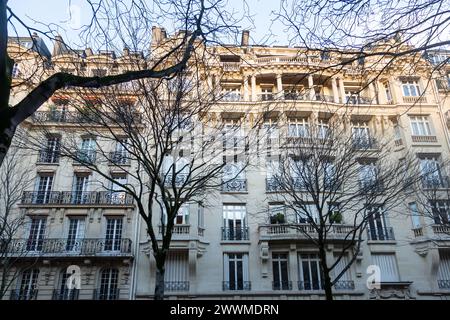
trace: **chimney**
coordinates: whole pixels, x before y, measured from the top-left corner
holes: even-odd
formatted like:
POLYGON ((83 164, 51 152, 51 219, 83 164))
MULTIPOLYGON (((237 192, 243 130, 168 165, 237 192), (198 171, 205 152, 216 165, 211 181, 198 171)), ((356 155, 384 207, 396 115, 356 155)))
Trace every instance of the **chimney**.
POLYGON ((167 38, 167 34, 165 28, 161 28, 161 39, 163 40, 167 38))
POLYGON ((93 54, 93 52, 91 48, 86 48, 85 51, 86 56, 92 56, 93 54))
POLYGON ((64 54, 68 52, 68 50, 66 44, 65 44, 63 39, 60 35, 56 35, 58 36, 55 36, 55 40, 53 49, 52 56, 56 56, 64 54))
POLYGON ((249 45, 249 39, 250 31, 248 30, 243 30, 242 33, 241 46, 246 47, 249 45))
POLYGON ((156 26, 153 26, 152 29, 151 46, 155 46, 159 44, 161 40, 162 36, 162 29, 156 26))
POLYGON ((130 54, 129 48, 128 47, 124 47, 123 52, 123 56, 129 56, 130 54))

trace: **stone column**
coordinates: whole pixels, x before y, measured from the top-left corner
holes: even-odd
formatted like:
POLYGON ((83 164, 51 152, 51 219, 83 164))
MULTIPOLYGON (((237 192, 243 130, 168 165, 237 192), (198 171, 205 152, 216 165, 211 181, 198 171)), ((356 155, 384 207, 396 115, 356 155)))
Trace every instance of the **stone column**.
POLYGON ((378 89, 377 91, 378 103, 381 104, 385 104, 387 103, 387 99, 385 91, 385 88, 382 82, 378 80, 376 83, 377 89, 378 89))
POLYGON ((369 97, 371 101, 371 104, 378 104, 377 99, 377 97, 375 87, 373 82, 371 82, 368 87, 369 97))
POLYGON ((346 103, 345 95, 344 82, 342 78, 339 78, 339 88, 341 96, 341 99, 342 103, 346 103))
POLYGON ((289 265, 289 271, 290 279, 292 282, 293 290, 297 290, 298 288, 299 275, 298 256, 297 252, 297 248, 295 244, 291 244, 290 247, 289 255, 288 259, 289 265))
POLYGON ((310 74, 308 77, 309 96, 309 99, 312 100, 316 100, 315 98, 315 94, 313 80, 313 76, 310 74))
POLYGON ((336 78, 334 76, 332 79, 331 77, 332 88, 334 101, 335 103, 339 103, 339 94, 337 86, 336 78))
POLYGON ((282 79, 282 75, 281 73, 277 73, 276 75, 277 89, 277 93, 278 99, 282 99, 283 97, 282 79))
POLYGON ((249 101, 248 78, 247 74, 246 76, 245 74, 243 82, 244 97, 244 101, 249 101))
POLYGON ((253 75, 251 77, 251 92, 252 96, 251 101, 257 101, 256 92, 256 77, 257 76, 253 75))

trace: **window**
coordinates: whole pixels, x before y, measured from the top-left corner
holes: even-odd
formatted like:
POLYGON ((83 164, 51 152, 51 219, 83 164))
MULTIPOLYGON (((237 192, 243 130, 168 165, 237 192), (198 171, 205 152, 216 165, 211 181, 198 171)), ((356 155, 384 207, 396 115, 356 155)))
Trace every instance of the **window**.
POLYGON ((360 99, 359 90, 353 90, 345 89, 345 103, 354 105, 359 104, 360 99))
POLYGON ((46 218, 44 217, 32 217, 30 223, 29 234, 27 244, 27 251, 37 251, 37 252, 42 250, 44 239, 46 227, 46 218))
POLYGON ((304 118, 302 119, 291 119, 289 120, 288 129, 288 136, 291 137, 309 137, 309 126, 308 119, 304 118))
POLYGON ((39 162, 46 163, 56 163, 59 161, 60 149, 60 141, 61 141, 60 137, 53 136, 49 136, 47 139, 47 145, 46 149, 42 150, 39 155, 39 162))
POLYGON ((377 181, 378 171, 377 167, 375 163, 361 163, 360 166, 360 171, 359 169, 361 187, 363 188, 367 188, 371 189, 375 186, 377 181))
POLYGON ((16 293, 15 300, 29 300, 36 299, 37 293, 37 286, 39 274, 39 269, 32 269, 23 271, 21 276, 20 285, 16 293))
POLYGON ((37 190, 35 199, 35 203, 40 204, 46 204, 50 202, 51 198, 51 194, 53 179, 53 174, 51 173, 39 173, 38 176, 36 183, 36 190, 37 190))
POLYGON ((114 182, 112 182, 111 189, 112 190, 111 195, 111 203, 114 204, 125 204, 126 193, 123 188, 122 185, 127 185, 127 175, 125 174, 114 174, 113 177, 114 182))
POLYGON ((417 205, 415 202, 412 202, 408 204, 408 205, 411 217, 412 227, 413 229, 417 229, 421 228, 420 214, 418 210, 417 205))
POLYGON ((74 179, 73 190, 73 203, 76 204, 84 204, 89 203, 89 193, 87 192, 89 180, 89 175, 85 173, 75 173, 74 179))
POLYGON ((370 240, 394 240, 393 235, 391 229, 387 227, 385 212, 382 206, 370 206, 365 210, 367 210, 367 214, 369 229, 368 228, 369 236, 370 240))
POLYGON ((262 101, 266 101, 273 100, 273 97, 272 88, 262 88, 261 91, 261 99, 262 101))
POLYGON ((224 279, 223 290, 251 290, 249 279, 248 268, 248 253, 224 253, 224 279))
POLYGON ((438 277, 438 287, 442 289, 446 289, 450 288, 450 251, 448 250, 439 250, 439 256, 440 260, 439 261, 438 274, 437 279, 438 277))
POLYGON ((405 80, 403 81, 402 82, 402 86, 403 96, 407 97, 410 96, 420 96, 421 94, 420 88, 418 82, 415 80, 408 80, 410 81, 405 80))
POLYGON ((369 127, 367 123, 365 122, 357 122, 352 124, 352 137, 353 145, 357 148, 368 148, 372 147, 372 143, 370 136, 369 127))
POLYGON ((100 278, 100 287, 98 291, 97 300, 115 300, 119 298, 118 281, 118 277, 119 273, 118 269, 114 268, 108 268, 103 270, 102 270, 100 278))
POLYGON ((423 186, 426 188, 437 188, 442 187, 443 180, 441 174, 439 162, 435 156, 422 156, 420 159, 420 167, 421 169, 423 186))
POLYGON ((268 179, 279 178, 280 178, 281 170, 280 161, 277 159, 267 159, 266 162, 266 174, 268 179))
POLYGON ((380 268, 381 275, 381 282, 396 282, 400 281, 397 264, 396 258, 395 254, 387 254, 389 253, 384 254, 372 253, 371 258, 372 256, 372 263, 380 268))
POLYGON ((222 191, 227 192, 239 192, 246 191, 246 177, 244 168, 244 164, 241 162, 232 162, 226 164, 222 169, 222 191))
POLYGON ((198 227, 203 229, 205 228, 204 215, 204 208, 200 203, 198 206, 198 227))
POLYGON ((323 290, 322 273, 320 265, 320 260, 317 254, 298 254, 299 264, 299 279, 300 277, 299 288, 301 290, 323 290))
POLYGON ((182 291, 189 290, 188 261, 188 251, 169 251, 166 258, 164 279, 165 283, 165 289, 168 291, 182 291))
POLYGON ((245 136, 244 130, 240 123, 241 122, 237 119, 233 120, 226 120, 222 131, 223 147, 224 150, 243 147, 245 140, 244 138, 245 136))
POLYGON ((167 186, 170 187, 174 182, 176 187, 182 187, 186 182, 188 178, 191 162, 185 157, 181 156, 175 159, 174 156, 168 154, 164 157, 162 166, 163 174, 163 178, 167 186))
POLYGON ((310 183, 312 175, 310 171, 311 169, 311 163, 306 159, 297 159, 289 158, 288 161, 289 161, 288 166, 289 166, 290 176, 293 179, 290 183, 294 184, 292 186, 297 190, 305 189, 310 183))
POLYGON ((123 224, 123 219, 121 218, 117 218, 107 217, 106 220, 106 228, 105 247, 105 251, 120 251, 121 249, 122 232, 123 224))
MULTIPOLYGON (((338 290, 341 289, 352 289, 354 288, 354 284, 352 280, 350 268, 348 268, 342 275, 336 283, 335 282, 334 288, 338 290)), ((349 263, 349 259, 347 254, 342 255, 338 254, 334 254, 334 258, 336 262, 340 257, 339 261, 336 265, 333 270, 335 280, 348 265, 349 263)))
POLYGON ((277 139, 279 136, 279 130, 276 122, 274 121, 268 120, 270 121, 266 121, 263 125, 263 128, 265 136, 270 139, 277 139))
POLYGON ((222 91, 222 100, 225 101, 239 101, 241 96, 240 89, 239 87, 229 87, 227 88, 223 88, 222 91))
POLYGON ((107 70, 105 69, 92 69, 92 76, 97 77, 102 77, 106 76, 107 70))
POLYGON ((273 290, 290 290, 291 288, 289 280, 288 269, 288 253, 272 253, 272 259, 273 281, 273 290))
POLYGON ((388 103, 392 103, 393 101, 392 92, 391 94, 390 85, 389 83, 385 83, 383 84, 386 97, 386 99, 388 103))
POLYGON ((415 136, 428 136, 432 135, 431 128, 429 120, 427 116, 410 116, 412 135, 415 136))
POLYGON ((81 149, 78 154, 78 158, 80 162, 84 162, 91 163, 95 162, 95 157, 96 143, 95 139, 90 137, 91 138, 83 138, 82 141, 81 145, 81 149))
POLYGON ((12 78, 16 78, 20 76, 21 73, 20 68, 18 63, 14 63, 12 70, 12 74, 11 72, 12 78))
POLYGON ((302 207, 298 206, 297 213, 297 223, 303 223, 301 224, 308 223, 319 223, 319 212, 317 208, 316 204, 312 203, 308 204, 307 204, 300 206, 302 207), (299 209, 302 208, 305 206, 306 211, 303 209, 299 209))
POLYGON ((269 223, 272 224, 279 224, 286 223, 285 207, 283 203, 273 203, 269 205, 268 211, 269 215, 269 223))
POLYGON ((128 144, 128 139, 126 138, 122 138, 124 139, 119 139, 116 143, 115 150, 112 154, 111 160, 114 164, 123 165, 128 163, 128 154, 127 150, 128 144))
POLYGON ((442 200, 440 201, 430 201, 430 206, 431 204, 433 215, 435 225, 436 224, 447 224, 449 223, 450 215, 450 205, 449 201, 446 201, 442 200))
POLYGON ((67 234, 66 251, 80 252, 83 242, 85 231, 85 218, 81 217, 69 217, 68 229, 67 234))
POLYGON ((224 218, 223 227, 223 231, 222 240, 248 240, 248 232, 246 224, 246 209, 245 205, 223 205, 223 220, 224 218))
POLYGON ((319 139, 328 139, 330 136, 330 130, 328 122, 326 120, 320 119, 318 123, 318 130, 317 134, 319 139))
POLYGON ((338 187, 338 183, 336 180, 336 169, 334 163, 331 161, 323 161, 322 163, 323 167, 324 181, 324 188, 327 190, 335 189, 338 187))
POLYGON ((175 224, 189 224, 189 205, 188 203, 184 203, 179 209, 177 213, 177 215, 175 219, 175 224))
POLYGON ((328 206, 328 214, 330 215, 329 219, 329 223, 338 224, 343 223, 343 215, 341 211, 340 206, 338 203, 329 203, 328 206))
POLYGON ((69 287, 69 285, 68 281, 70 278, 71 274, 67 273, 67 269, 63 268, 60 273, 58 289, 55 290, 53 298, 55 300, 74 300, 78 299, 79 290, 75 288, 75 283, 70 283, 71 287, 69 287))

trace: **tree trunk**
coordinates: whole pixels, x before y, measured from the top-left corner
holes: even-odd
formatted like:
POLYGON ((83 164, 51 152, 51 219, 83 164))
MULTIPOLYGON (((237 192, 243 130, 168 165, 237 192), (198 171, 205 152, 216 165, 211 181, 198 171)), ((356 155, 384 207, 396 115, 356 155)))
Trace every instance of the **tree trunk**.
POLYGON ((163 300, 164 298, 164 291, 165 287, 164 282, 165 267, 164 266, 165 258, 164 256, 163 258, 161 254, 157 254, 155 255, 156 263, 156 272, 155 283, 154 300, 163 300))
MULTIPOLYGON (((7 119, 3 118, 4 119, 0 119, 0 168, 6 156, 10 146, 11 146, 12 141, 16 128, 12 126, 8 117, 7 119)), ((1 112, 0 116, 10 115, 9 114, 8 112, 1 112)))
POLYGON ((323 284, 325 292, 325 296, 327 301, 332 301, 333 299, 332 287, 332 283, 330 275, 330 270, 328 269, 326 255, 325 248, 322 246, 320 246, 319 251, 319 256, 321 261, 321 265, 323 277, 323 284))

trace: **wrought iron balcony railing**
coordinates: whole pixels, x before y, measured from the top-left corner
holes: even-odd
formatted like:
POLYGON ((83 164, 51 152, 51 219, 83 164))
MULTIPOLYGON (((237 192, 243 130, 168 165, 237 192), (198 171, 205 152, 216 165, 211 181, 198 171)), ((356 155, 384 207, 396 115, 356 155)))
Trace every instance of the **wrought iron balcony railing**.
POLYGON ((189 281, 165 281, 164 284, 165 290, 168 291, 189 291, 189 287, 190 287, 189 281))
POLYGON ((223 282, 222 286, 224 291, 237 290, 250 291, 251 289, 251 282, 249 281, 223 281, 223 282))
POLYGON ((53 238, 49 239, 14 239, 7 245, 7 252, 13 255, 20 255, 24 257, 37 255, 50 256, 54 255, 81 256, 99 256, 106 255, 108 256, 131 255, 132 245, 132 241, 126 238, 118 239, 87 238, 85 239, 68 239, 53 238))
POLYGON ((113 152, 110 152, 109 157, 109 164, 112 165, 130 165, 131 161, 131 160, 127 155, 125 152, 117 151, 113 152))
POLYGON ((76 152, 76 156, 74 160, 74 163, 81 163, 90 164, 94 164, 96 160, 96 151, 94 150, 80 150, 76 152))
POLYGON ((448 279, 445 279, 441 280, 437 280, 438 284, 438 287, 441 289, 450 289, 450 280, 448 279))
POLYGON ((363 150, 378 149, 379 147, 378 143, 376 139, 372 137, 353 137, 352 140, 353 148, 357 150, 363 150))
POLYGON ((171 187, 173 184, 174 182, 175 186, 175 187, 179 188, 183 186, 186 182, 188 178, 188 174, 186 173, 179 173, 177 174, 176 174, 174 180, 172 174, 169 174, 162 178, 165 178, 165 183, 166 187, 171 187))
POLYGON ((13 290, 11 291, 10 300, 34 300, 36 299, 38 294, 38 290, 36 289, 19 289, 17 290, 13 290))
POLYGON ((382 182, 375 179, 368 179, 364 180, 361 180, 359 181, 360 191, 366 193, 382 193, 384 190, 384 186, 382 182))
POLYGON ((31 118, 34 122, 41 123, 50 123, 48 122, 57 123, 95 123, 99 124, 108 123, 117 123, 131 121, 135 123, 141 123, 141 117, 138 113, 130 114, 122 114, 122 115, 113 113, 107 114, 105 113, 97 114, 94 112, 88 110, 84 112, 76 111, 62 111, 54 110, 52 111, 38 111, 33 114, 31 118))
POLYGON ((318 281, 298 281, 298 289, 302 291, 307 290, 322 290, 324 289, 323 284, 322 282, 318 281))
POLYGON ((391 241, 395 240, 394 232, 392 227, 382 227, 378 228, 370 228, 366 231, 368 231, 368 239, 372 241, 391 241))
POLYGON ((79 296, 79 289, 70 289, 64 288, 66 289, 55 289, 53 292, 52 296, 52 300, 78 300, 79 296))
POLYGON ((334 284, 333 288, 336 290, 353 290, 355 289, 355 285, 353 280, 339 280, 334 284))
POLYGON ((120 289, 95 289, 93 295, 93 300, 119 300, 120 294, 120 289))
POLYGON ((272 289, 275 290, 292 290, 292 281, 273 281, 272 284, 272 289))
POLYGON ((123 191, 109 192, 111 191, 86 191, 82 192, 72 191, 25 191, 23 194, 21 204, 24 205, 98 205, 122 205, 129 206, 133 204, 133 197, 123 191))
POLYGON ((246 192, 247 190, 247 180, 245 179, 234 179, 226 181, 224 179, 222 182, 222 192, 246 192))
POLYGON ((54 164, 59 163, 60 155, 59 151, 43 149, 39 151, 38 159, 38 163, 49 163, 54 164))
POLYGON ((226 228, 222 227, 222 240, 249 240, 249 228, 247 227, 233 228, 226 228))
POLYGON ((283 189, 279 179, 275 178, 266 178, 266 191, 269 192, 275 192, 280 191, 283 189))
POLYGON ((446 189, 450 188, 450 179, 446 176, 437 175, 429 174, 431 175, 424 176, 422 179, 422 187, 425 189, 446 189))

